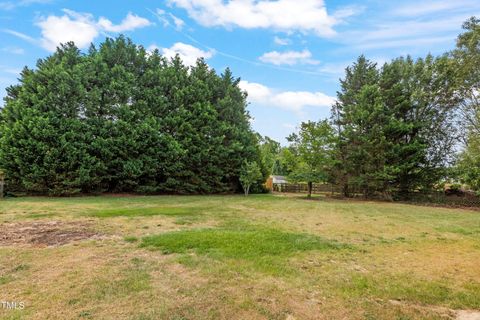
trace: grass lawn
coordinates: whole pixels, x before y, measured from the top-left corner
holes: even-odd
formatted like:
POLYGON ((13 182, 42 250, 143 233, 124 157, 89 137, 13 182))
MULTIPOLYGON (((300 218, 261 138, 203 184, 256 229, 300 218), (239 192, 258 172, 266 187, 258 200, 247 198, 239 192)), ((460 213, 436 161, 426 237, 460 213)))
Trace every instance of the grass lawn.
POLYGON ((0 308, 0 319, 283 319, 475 319, 473 312, 480 312, 480 212, 458 209, 435 208, 400 204, 336 200, 318 197, 310 201, 298 196, 253 195, 246 198, 242 196, 192 196, 45 198, 21 198, 7 199, 0 202, 0 301, 24 302, 24 309, 0 308))

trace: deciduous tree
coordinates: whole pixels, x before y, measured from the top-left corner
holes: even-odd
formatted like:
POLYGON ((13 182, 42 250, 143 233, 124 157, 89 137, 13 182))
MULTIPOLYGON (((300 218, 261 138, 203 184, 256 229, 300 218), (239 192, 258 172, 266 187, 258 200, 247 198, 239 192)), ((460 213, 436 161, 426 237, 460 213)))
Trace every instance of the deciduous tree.
POLYGON ((243 188, 245 196, 248 196, 251 187, 254 183, 258 183, 262 178, 262 174, 259 166, 255 161, 249 162, 250 161, 245 161, 242 166, 241 169, 240 174, 240 178, 239 178, 243 188))
POLYGON ((312 186, 314 182, 325 182, 328 178, 328 171, 332 164, 332 152, 334 144, 333 132, 332 128, 327 120, 316 122, 310 121, 302 123, 298 133, 291 134, 287 139, 291 144, 290 148, 292 152, 297 158, 297 162, 289 176, 289 180, 307 182, 308 186, 308 197, 311 197, 312 191, 312 186))

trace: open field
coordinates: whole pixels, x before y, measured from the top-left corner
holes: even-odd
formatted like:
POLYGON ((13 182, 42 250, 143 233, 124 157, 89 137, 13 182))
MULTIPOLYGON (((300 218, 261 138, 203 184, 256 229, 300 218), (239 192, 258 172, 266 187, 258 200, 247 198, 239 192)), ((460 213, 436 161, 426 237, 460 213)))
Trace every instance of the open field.
POLYGON ((16 310, 0 309, 1 319, 308 319, 475 319, 474 311, 480 311, 480 212, 466 210, 425 207, 399 204, 333 200, 319 197, 311 201, 298 197, 274 195, 253 195, 248 197, 232 196, 87 197, 79 198, 15 198, 0 202, 0 301, 25 302, 25 308, 16 310))

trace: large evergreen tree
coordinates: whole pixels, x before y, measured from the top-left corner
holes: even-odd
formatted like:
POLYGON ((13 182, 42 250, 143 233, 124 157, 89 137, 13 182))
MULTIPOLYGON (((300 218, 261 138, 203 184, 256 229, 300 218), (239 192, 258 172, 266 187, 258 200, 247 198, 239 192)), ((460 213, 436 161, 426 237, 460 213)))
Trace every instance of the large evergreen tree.
POLYGON ((464 31, 457 39, 457 48, 453 51, 451 56, 454 60, 457 72, 457 78, 459 81, 459 95, 461 99, 461 107, 460 111, 461 119, 459 128, 463 129, 464 144, 464 148, 459 156, 457 170, 458 176, 462 182, 468 185, 468 187, 478 192, 480 191, 480 67, 480 19, 473 17, 464 23, 463 27, 464 31))
POLYGON ((379 182, 377 179, 384 161, 383 155, 384 151, 383 143, 383 120, 384 116, 380 90, 378 85, 379 73, 375 64, 368 60, 364 56, 360 56, 354 64, 346 69, 345 79, 341 80, 341 89, 338 93, 337 103, 332 107, 332 119, 337 132, 338 138, 336 154, 337 155, 336 170, 337 181, 342 185, 344 194, 348 196, 352 191, 348 188, 353 188, 368 195, 376 189, 379 182))
POLYGON ((455 77, 451 62, 446 56, 435 58, 429 55, 424 59, 398 58, 387 64, 382 68, 380 84, 382 95, 382 99, 388 121, 386 125, 385 136, 387 144, 385 164, 386 175, 389 179, 389 186, 395 190, 405 194, 415 189, 422 188, 430 188, 445 175, 446 169, 453 159, 454 147, 458 137, 454 117, 457 103, 455 77))
MULTIPOLYGON (((462 121, 461 125, 469 132, 473 133, 475 136, 480 135, 480 44, 480 18, 472 17, 463 24, 464 33, 460 34, 457 40, 457 48, 451 53, 454 60, 460 87, 459 93, 461 98, 461 109, 462 121)), ((471 134, 465 134, 466 138, 471 137, 471 134)))
POLYGON ((454 70, 451 60, 446 56, 435 58, 429 55, 424 59, 413 60, 409 57, 396 59, 379 69, 362 55, 352 67, 347 68, 345 79, 341 81, 341 87, 337 102, 333 107, 332 118, 338 137, 336 148, 336 179, 343 187, 345 195, 359 190, 366 198, 380 193, 388 197, 394 192, 404 194, 420 188, 431 188, 445 173, 445 168, 452 159, 453 150, 457 136, 454 118, 456 105, 458 101, 456 94, 457 89, 454 70))
POLYGON ((24 68, 18 84, 8 89, 4 107, 0 114, 0 167, 6 171, 9 189, 30 192, 56 194, 71 194, 81 192, 151 192, 206 193, 231 191, 239 188, 240 169, 244 161, 261 161, 256 138, 250 127, 249 116, 246 110, 246 94, 239 89, 238 81, 228 69, 220 76, 201 59, 192 67, 186 67, 178 56, 168 61, 156 51, 151 54, 122 36, 116 39, 108 39, 98 47, 93 46, 83 55, 72 42, 62 46, 52 55, 38 62, 35 70, 24 68))

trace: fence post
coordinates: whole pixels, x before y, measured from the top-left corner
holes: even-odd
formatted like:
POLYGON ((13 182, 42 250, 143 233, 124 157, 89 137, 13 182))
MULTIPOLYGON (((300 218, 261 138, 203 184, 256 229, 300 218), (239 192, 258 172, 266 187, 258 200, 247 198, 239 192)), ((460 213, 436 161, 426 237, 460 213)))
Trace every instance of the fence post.
POLYGON ((0 198, 3 198, 4 196, 4 188, 5 180, 5 176, 3 171, 0 171, 0 198))

